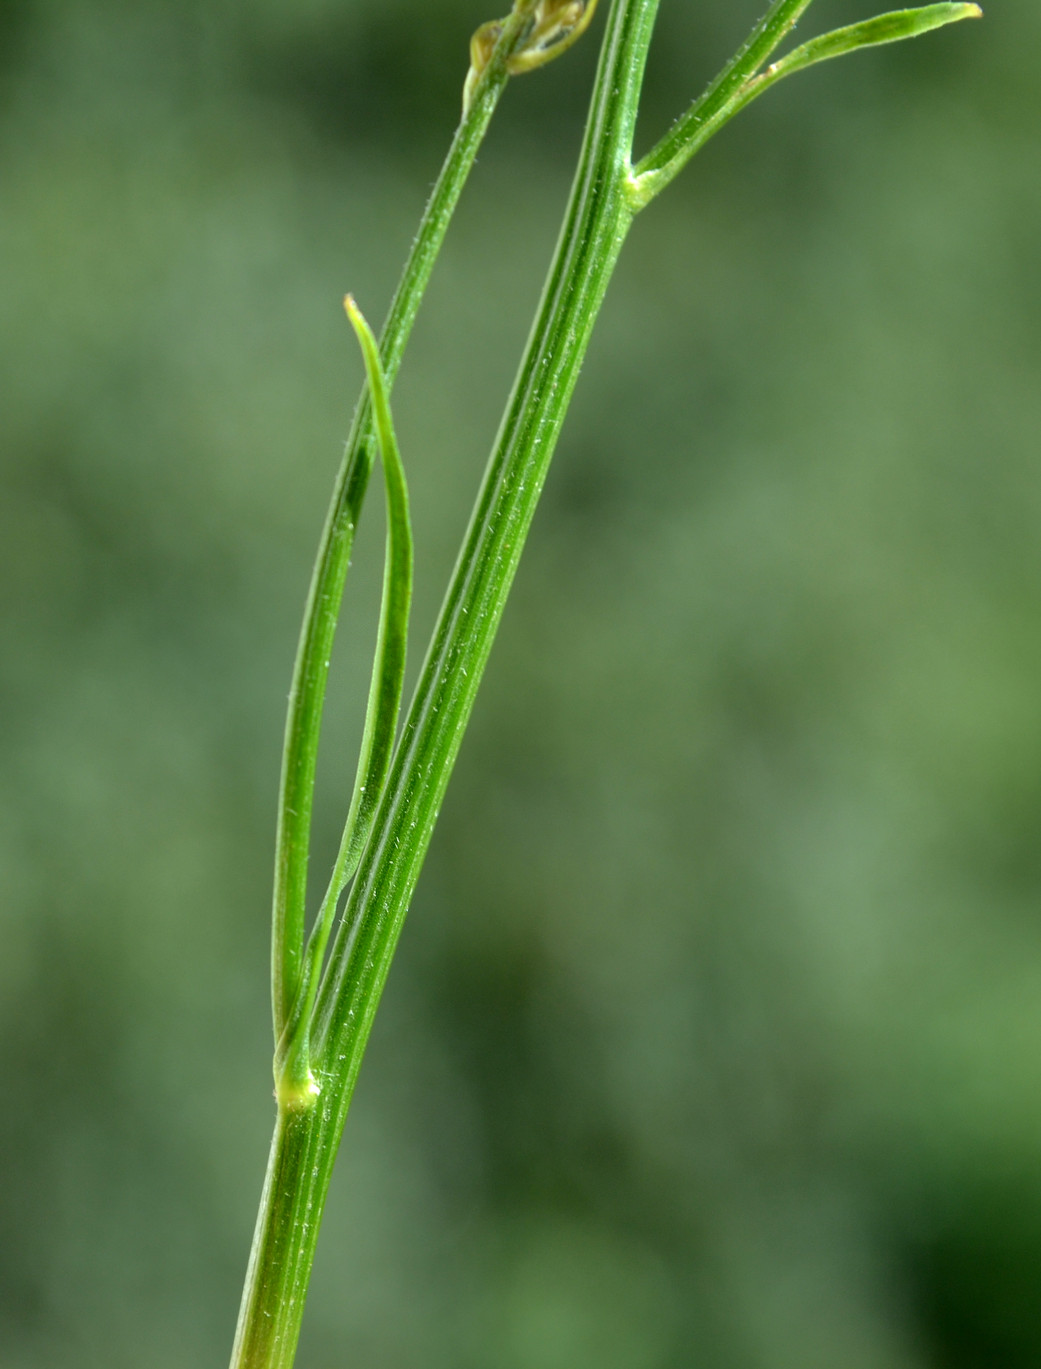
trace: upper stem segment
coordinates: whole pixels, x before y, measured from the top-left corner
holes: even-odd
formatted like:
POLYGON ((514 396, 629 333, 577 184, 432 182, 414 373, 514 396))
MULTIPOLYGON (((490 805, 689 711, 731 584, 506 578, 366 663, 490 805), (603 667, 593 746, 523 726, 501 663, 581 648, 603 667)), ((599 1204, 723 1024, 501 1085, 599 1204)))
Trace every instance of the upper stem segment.
POLYGON ((710 85, 636 168, 632 196, 633 209, 641 209, 674 178, 702 146, 731 118, 738 108, 743 87, 784 40, 811 4, 813 0, 776 0, 754 27, 747 40, 710 85))

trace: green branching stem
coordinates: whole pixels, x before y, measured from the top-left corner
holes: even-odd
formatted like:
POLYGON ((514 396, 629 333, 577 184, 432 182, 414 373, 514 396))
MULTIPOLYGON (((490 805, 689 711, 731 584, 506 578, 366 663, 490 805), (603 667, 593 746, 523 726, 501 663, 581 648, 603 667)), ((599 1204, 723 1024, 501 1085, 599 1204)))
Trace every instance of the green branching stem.
POLYGON ((912 38, 945 25, 983 14, 978 5, 969 3, 944 3, 892 12, 826 34, 798 47, 763 71, 763 65, 794 28, 813 0, 776 0, 740 50, 710 86, 635 169, 630 192, 633 209, 642 209, 677 176, 693 156, 734 116, 781 79, 820 62, 844 55, 857 49, 912 38))
POLYGON ((744 87, 790 33, 813 0, 774 0, 768 11, 755 26, 746 41, 706 90, 634 169, 630 194, 633 209, 641 209, 674 179, 696 153, 742 107, 741 95, 744 87))
MULTIPOLYGON (((364 842, 348 830, 311 951, 307 1023, 310 1087, 280 1104, 232 1359, 232 1369, 291 1369, 321 1216, 339 1141, 382 989, 599 309, 633 218, 737 110, 781 76, 844 50, 906 36, 977 12, 974 5, 936 5, 875 20, 811 42, 764 72, 763 68, 811 0, 776 0, 732 62, 634 171, 631 152, 644 69, 659 0, 611 0, 584 142, 566 216, 535 322, 408 714, 364 842), (317 980, 328 923, 356 857, 359 862, 320 985, 317 980)), ((322 543, 302 638, 287 736, 275 922, 275 1018, 283 1027, 290 1016, 305 970, 303 897, 315 751, 329 654, 350 543, 375 452, 370 407, 361 403, 322 543)), ((384 378, 373 348, 367 357, 372 395, 385 400, 449 216, 505 77, 505 65, 538 8, 537 0, 518 0, 485 66, 485 48, 468 84, 468 108, 385 327, 382 348, 384 378)))

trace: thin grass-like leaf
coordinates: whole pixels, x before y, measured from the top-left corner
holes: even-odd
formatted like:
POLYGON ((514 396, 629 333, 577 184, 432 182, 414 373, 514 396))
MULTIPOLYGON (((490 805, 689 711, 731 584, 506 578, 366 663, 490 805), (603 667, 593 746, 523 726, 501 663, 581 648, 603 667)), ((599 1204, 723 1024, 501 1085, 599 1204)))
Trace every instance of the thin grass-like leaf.
POLYGON ((385 785, 395 745, 403 689, 413 570, 413 544, 406 479, 394 429, 386 380, 376 339, 350 294, 343 303, 362 347, 386 489, 387 532, 380 623, 354 789, 333 873, 306 950, 300 993, 279 1048, 277 1064, 279 1099, 288 1106, 306 1106, 318 1089, 309 1069, 309 1025, 319 977, 339 897, 356 870, 372 827, 373 817, 385 785))
POLYGON ((743 49, 657 145, 635 166, 629 186, 629 202, 635 213, 647 206, 705 144, 740 111, 784 77, 815 64, 864 48, 910 39, 964 19, 982 17, 982 10, 976 3, 941 3, 891 12, 828 33, 801 45, 763 70, 758 69, 792 30, 812 0, 775 0, 743 49))
POLYGON ((352 877, 371 829, 373 814, 383 790, 392 757, 402 696, 413 571, 413 546, 407 485, 392 420, 387 387, 376 339, 350 294, 344 304, 362 348, 371 393, 386 490, 387 534, 381 619, 364 732, 352 802, 333 879, 341 888, 352 877))
POLYGON ((798 47, 774 64, 752 83, 757 94, 778 80, 817 63, 839 57, 862 48, 877 46, 913 38, 935 29, 966 19, 983 17, 981 8, 975 3, 938 3, 923 7, 890 12, 829 32, 798 47))

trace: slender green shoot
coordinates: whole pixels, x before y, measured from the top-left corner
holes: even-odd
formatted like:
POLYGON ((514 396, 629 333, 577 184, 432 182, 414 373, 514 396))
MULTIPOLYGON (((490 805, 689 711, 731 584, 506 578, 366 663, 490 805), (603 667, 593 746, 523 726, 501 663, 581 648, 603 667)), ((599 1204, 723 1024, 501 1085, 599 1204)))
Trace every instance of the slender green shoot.
POLYGON ((403 689, 413 573, 413 545, 407 485, 392 419, 387 383, 375 337, 350 294, 343 303, 362 349, 385 480, 387 529, 383 587, 378 636, 353 795, 329 885, 307 946, 302 983, 275 1060, 276 1092, 281 1107, 296 1108, 311 1106, 319 1090, 310 1061, 310 1023, 319 977, 339 897, 354 874, 372 826, 374 815, 386 782, 395 743, 403 689))
POLYGON ((980 6, 970 3, 943 3, 889 13, 827 33, 800 46, 762 71, 763 63, 771 56, 807 9, 812 0, 776 0, 743 47, 698 100, 635 168, 629 194, 634 210, 642 209, 674 179, 689 161, 732 117, 784 77, 826 60, 866 47, 912 38, 963 19, 982 17, 980 6))
POLYGON ((387 399, 436 252, 511 63, 523 54, 547 60, 592 13, 591 0, 517 0, 508 18, 477 30, 463 118, 384 329, 381 350, 349 301, 347 306, 363 347, 368 377, 321 544, 301 638, 288 720, 278 843, 273 961, 276 1040, 280 1040, 279 1108, 232 1356, 232 1369, 291 1369, 321 1217, 343 1126, 387 974, 600 306, 633 218, 734 114, 784 75, 859 47, 900 39, 979 13, 975 4, 933 5, 878 18, 812 41, 764 69, 812 0, 775 0, 736 56, 634 171, 631 156, 643 75, 659 0, 612 0, 575 183, 538 312, 405 723, 395 746, 411 571, 407 502, 387 399), (329 889, 306 947, 304 896, 315 759, 331 647, 351 542, 379 438, 387 487, 388 547, 379 646, 354 797, 329 889), (323 972, 337 902, 353 874, 352 886, 323 972))
POLYGON ((975 3, 938 3, 919 8, 889 12, 858 23, 829 32, 798 47, 773 64, 749 85, 749 100, 756 97, 778 81, 800 70, 863 48, 878 46, 916 37, 935 29, 967 19, 982 17, 983 10, 975 3))

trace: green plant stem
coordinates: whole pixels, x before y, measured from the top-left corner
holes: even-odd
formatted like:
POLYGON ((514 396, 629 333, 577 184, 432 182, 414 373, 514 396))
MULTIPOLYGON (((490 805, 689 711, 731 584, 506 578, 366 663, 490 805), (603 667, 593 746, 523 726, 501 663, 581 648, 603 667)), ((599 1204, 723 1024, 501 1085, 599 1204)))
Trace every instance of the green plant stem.
MULTIPOLYGON (((776 0, 736 58, 634 171, 630 159, 639 97, 658 0, 612 0, 578 171, 540 307, 387 780, 321 983, 309 1031, 316 1093, 303 1107, 280 1107, 232 1357, 232 1369, 291 1369, 322 1212, 339 1141, 382 989, 599 309, 633 218, 745 102, 762 65, 793 27, 811 0, 776 0)), ((347 552, 373 458, 369 412, 361 406, 326 528, 303 633, 289 727, 279 855, 285 908, 276 908, 276 1023, 288 1013, 287 987, 300 976, 306 848, 318 722, 347 552), (303 820, 296 799, 307 800, 303 820)), ((509 46, 501 43, 470 92, 469 112, 460 131, 467 152, 453 150, 434 198, 442 208, 427 211, 424 252, 414 252, 385 330, 383 358, 388 381, 393 379, 437 247, 480 137, 473 119, 504 74, 509 46)), ((505 25, 530 18, 534 0, 522 0, 505 25)))
POLYGON ((965 19, 982 17, 982 11, 975 3, 942 3, 889 13, 825 34, 800 46, 763 70, 759 70, 783 41, 813 0, 776 0, 743 47, 712 84, 635 169, 631 192, 633 208, 640 211, 679 174, 700 148, 733 117, 779 81, 820 62, 845 55, 860 48, 901 41, 965 19))
POLYGON ((232 1359, 233 1369, 287 1369, 292 1364, 322 1210, 345 1117, 379 997, 527 531, 600 304, 632 217, 626 192, 639 91, 658 0, 613 0, 583 150, 570 204, 540 310, 410 712, 399 751, 348 904, 317 1007, 312 1057, 321 1091, 310 1111, 279 1111, 232 1359))
MULTIPOLYGON (((356 527, 377 451, 370 402, 364 393, 354 417, 323 532, 307 601, 295 663, 287 717, 278 808, 273 906, 272 987, 274 1037, 277 1048, 297 999, 304 968, 308 858, 319 735, 333 642, 356 527)), ((429 199, 381 334, 381 356, 388 387, 392 386, 450 220, 507 80, 506 63, 528 20, 536 0, 524 0, 506 23, 493 55, 476 86, 429 199)))

